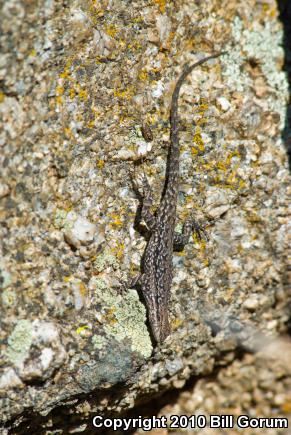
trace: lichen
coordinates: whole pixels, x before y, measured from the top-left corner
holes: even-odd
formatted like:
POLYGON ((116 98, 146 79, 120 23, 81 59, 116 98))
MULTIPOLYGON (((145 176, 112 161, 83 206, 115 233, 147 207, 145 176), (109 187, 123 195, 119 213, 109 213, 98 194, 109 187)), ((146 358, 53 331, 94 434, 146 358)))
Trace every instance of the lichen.
POLYGON ((3 291, 1 295, 3 304, 4 305, 8 307, 10 307, 15 306, 17 298, 15 291, 14 291, 10 289, 7 289, 3 291))
POLYGON ((282 48, 279 48, 283 38, 283 33, 281 29, 277 27, 275 32, 274 27, 274 23, 265 22, 264 26, 257 23, 251 28, 245 29, 242 20, 237 16, 232 23, 232 35, 236 43, 234 46, 230 45, 226 45, 226 50, 227 54, 222 56, 222 60, 224 67, 222 73, 227 78, 228 86, 232 86, 237 91, 244 92, 253 85, 253 81, 244 67, 245 57, 258 59, 265 79, 272 89, 277 92, 278 98, 269 99, 270 109, 280 113, 281 123, 282 127, 284 122, 285 108, 283 102, 288 96, 288 84, 286 78, 286 74, 282 71, 278 71, 277 62, 279 56, 283 57, 283 53, 282 48))
POLYGON ((274 68, 274 64, 279 56, 283 56, 283 50, 280 46, 283 36, 282 30, 274 32, 272 23, 266 22, 264 27, 260 26, 251 31, 248 29, 243 30, 243 36, 245 40, 243 47, 244 51, 251 57, 262 60, 261 67, 263 72, 268 83, 277 90, 287 92, 288 86, 285 73, 274 68))
POLYGON ((18 321, 14 329, 9 337, 7 341, 8 345, 6 352, 6 355, 11 362, 15 364, 19 364, 27 357, 30 347, 32 343, 33 327, 31 322, 27 319, 23 319, 18 321))
POLYGON ((55 227, 60 229, 63 228, 71 228, 73 225, 72 219, 71 221, 68 221, 67 218, 68 212, 65 210, 57 209, 54 216, 54 223, 55 227))
POLYGON ((132 351, 139 352, 143 357, 147 358, 151 355, 152 349, 151 343, 148 331, 145 324, 146 316, 146 312, 145 307, 140 303, 136 290, 130 290, 122 297, 107 287, 105 281, 99 278, 91 280, 93 287, 95 287, 95 295, 102 305, 102 319, 104 322, 104 328, 107 333, 112 336, 118 341, 121 341, 127 338, 131 339, 131 345, 132 351))
POLYGON ((106 338, 100 335, 94 335, 92 338, 92 342, 93 346, 95 349, 100 350, 104 347, 107 341, 106 342, 106 338))
POLYGON ((105 268, 110 267, 116 268, 118 267, 118 263, 115 256, 113 255, 112 254, 109 249, 105 249, 100 255, 98 255, 94 262, 94 266, 98 272, 100 272, 104 270, 105 268))

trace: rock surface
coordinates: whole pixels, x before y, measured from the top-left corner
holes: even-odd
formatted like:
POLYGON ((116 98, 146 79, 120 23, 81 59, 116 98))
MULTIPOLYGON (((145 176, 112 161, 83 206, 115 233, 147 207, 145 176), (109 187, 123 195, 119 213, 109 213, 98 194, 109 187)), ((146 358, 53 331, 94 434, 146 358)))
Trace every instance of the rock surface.
POLYGON ((123 2, 86 0, 29 2, 3 0, 1 4, 0 109, 0 182, 1 256, 0 260, 1 310, 0 411, 4 433, 19 433, 33 427, 45 434, 89 431, 93 415, 121 412, 166 389, 181 388, 190 377, 210 375, 216 367, 232 363, 241 348, 255 350, 260 348, 257 337, 271 337, 286 333, 289 316, 286 268, 288 205, 288 169, 281 134, 284 127, 288 94, 287 78, 283 71, 282 30, 275 1, 229 1, 213 0, 202 3, 192 0, 169 2, 163 0, 123 2), (163 186, 169 134, 169 104, 174 85, 184 65, 220 49, 227 53, 194 71, 183 88, 180 102, 181 130, 181 181, 178 208, 178 224, 193 213, 202 221, 209 221, 207 242, 193 239, 183 252, 174 255, 174 276, 170 309, 172 334, 160 348, 153 348, 146 322, 146 310, 134 289, 121 296, 117 285, 138 273, 146 241, 133 227, 139 201, 133 190, 130 174, 146 173, 153 188, 157 206, 163 186), (145 124, 149 127, 154 140, 148 142, 142 133, 145 124))

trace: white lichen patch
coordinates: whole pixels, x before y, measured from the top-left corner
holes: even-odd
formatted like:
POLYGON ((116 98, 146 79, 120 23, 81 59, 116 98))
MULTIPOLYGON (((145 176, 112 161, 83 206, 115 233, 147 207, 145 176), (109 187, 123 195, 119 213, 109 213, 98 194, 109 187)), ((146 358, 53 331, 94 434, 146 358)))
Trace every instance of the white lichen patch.
POLYGON ((108 268, 112 268, 114 269, 118 268, 119 263, 118 262, 116 258, 110 251, 107 247, 102 253, 98 255, 94 262, 94 269, 95 267, 98 272, 101 272, 108 268))
POLYGON ((92 342, 93 346, 95 349, 100 350, 104 348, 107 342, 106 338, 100 335, 94 335, 92 338, 92 342))
POLYGON ((64 362, 66 355, 65 350, 61 343, 57 328, 53 323, 39 320, 29 321, 31 320, 23 319, 18 321, 7 341, 8 345, 5 354, 7 358, 17 369, 17 373, 22 380, 41 379, 47 379, 53 372, 57 368, 64 362))
POLYGON ((16 304, 17 300, 17 296, 15 291, 11 289, 5 289, 1 294, 2 302, 4 306, 9 307, 14 307, 16 304))
POLYGON ((68 212, 64 210, 60 209, 57 209, 54 216, 54 226, 61 229, 63 228, 65 229, 72 228, 73 224, 72 220, 67 219, 68 212))
POLYGON ((8 345, 6 355, 11 362, 17 365, 23 361, 28 355, 30 347, 32 343, 33 335, 33 328, 32 324, 29 320, 23 319, 18 321, 7 341, 8 345))
POLYGON ((230 43, 225 46, 226 54, 222 56, 223 67, 222 72, 226 79, 229 87, 234 91, 248 93, 250 87, 254 85, 253 80, 247 71, 244 65, 247 60, 254 59, 258 62, 265 79, 272 91, 277 93, 277 98, 267 98, 269 105, 269 110, 273 110, 280 114, 281 123, 279 127, 283 128, 285 115, 285 105, 288 98, 288 83, 286 77, 286 73, 278 70, 278 59, 283 59, 283 50, 280 46, 283 39, 283 32, 279 25, 273 22, 267 22, 263 25, 256 21, 250 28, 244 28, 243 22, 239 17, 235 17, 232 26, 232 34, 235 44, 230 43))
POLYGON ((145 306, 141 303, 135 290, 129 290, 122 296, 108 288, 106 282, 99 278, 92 278, 89 286, 94 292, 96 298, 102 307, 101 312, 97 313, 97 317, 104 325, 105 331, 119 341, 130 338, 132 351, 139 352, 143 357, 147 358, 151 355, 152 349, 150 337, 145 324, 146 316, 145 306))
POLYGON ((283 48, 281 46, 283 39, 283 31, 279 28, 275 33, 273 23, 267 22, 263 26, 258 23, 254 24, 253 29, 245 29, 243 32, 243 48, 249 57, 260 60, 262 70, 268 83, 278 91, 285 93, 288 91, 288 86, 285 72, 277 70, 276 65, 278 59, 283 58, 284 54, 283 48))

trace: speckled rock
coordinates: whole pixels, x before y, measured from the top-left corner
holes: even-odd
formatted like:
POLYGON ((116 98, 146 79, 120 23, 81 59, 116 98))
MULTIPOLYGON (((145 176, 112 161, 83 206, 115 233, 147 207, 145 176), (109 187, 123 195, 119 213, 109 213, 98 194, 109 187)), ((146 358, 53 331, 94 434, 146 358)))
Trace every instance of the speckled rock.
MULTIPOLYGON (((192 417, 190 416, 197 415, 205 416, 207 423, 203 429, 193 425, 190 420, 187 428, 179 429, 174 433, 182 433, 188 435, 193 435, 202 432, 206 435, 218 435, 224 432, 231 435, 263 433, 268 435, 289 434, 290 429, 265 427, 256 429, 251 427, 239 428, 237 424, 238 417, 244 415, 250 418, 258 417, 271 419, 275 417, 290 420, 291 408, 291 371, 290 360, 291 344, 288 340, 275 340, 256 355, 247 354, 240 360, 233 361, 227 367, 223 367, 215 378, 206 377, 200 380, 193 386, 189 386, 176 397, 171 396, 171 403, 163 406, 156 412, 156 407, 147 407, 147 417, 153 415, 166 416, 170 423, 172 415, 192 417), (234 427, 226 429, 211 427, 209 423, 211 415, 233 415, 234 427), (286 365, 287 359, 278 357, 284 354, 290 359, 286 365)), ((163 429, 163 435, 173 434, 173 430, 163 429)), ((143 430, 136 430, 133 435, 143 434, 143 430)), ((148 433, 154 434, 158 433, 154 430, 148 433)), ((138 410, 143 414, 142 408, 138 410)))
MULTIPOLYGON (((120 413, 163 390, 182 387, 191 376, 205 376, 221 365, 232 364, 238 349, 259 350, 259 340, 285 333, 289 316, 290 294, 287 290, 286 264, 288 213, 288 168, 281 135, 288 127, 285 122, 288 93, 287 77, 283 70, 282 29, 275 0, 207 1, 201 8, 195 0, 168 2, 163 0, 126 2, 85 0, 30 2, 2 0, 1 5, 0 58, 0 269, 1 303, 0 415, 4 433, 57 433, 90 432, 91 419, 94 414, 120 413), (169 106, 174 85, 184 65, 219 50, 226 51, 223 55, 195 70, 183 86, 180 103, 181 131, 181 180, 177 212, 177 231, 181 230, 182 222, 191 215, 206 223, 209 240, 200 240, 194 235, 185 250, 174 254, 174 274, 170 305, 171 335, 159 348, 153 346, 146 321, 146 310, 136 289, 122 294, 122 284, 138 274, 146 240, 134 225, 139 201, 130 179, 146 174, 152 187, 157 207, 165 179, 169 132, 169 106)), ((280 404, 285 398, 283 388, 274 393, 274 403, 280 404)))

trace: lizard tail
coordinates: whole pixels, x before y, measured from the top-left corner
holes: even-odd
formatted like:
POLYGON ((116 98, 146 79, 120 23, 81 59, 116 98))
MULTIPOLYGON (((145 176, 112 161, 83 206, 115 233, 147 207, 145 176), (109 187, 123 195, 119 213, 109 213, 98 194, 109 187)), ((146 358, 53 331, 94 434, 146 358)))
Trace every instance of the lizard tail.
POLYGON ((181 88, 184 82, 187 77, 196 67, 201 65, 211 59, 216 58, 226 53, 227 52, 219 52, 208 56, 202 59, 191 65, 184 66, 184 69, 176 84, 175 88, 172 95, 170 121, 171 128, 170 129, 170 151, 168 165, 168 179, 172 177, 173 179, 170 184, 178 184, 179 153, 180 155, 179 138, 179 130, 178 107, 178 101, 181 88))
POLYGON ((188 65, 184 66, 184 69, 177 82, 172 96, 171 111, 171 129, 173 130, 178 123, 178 100, 181 87, 187 77, 196 67, 201 65, 211 59, 216 58, 226 53, 227 52, 218 52, 201 59, 195 63, 191 65, 188 65))

